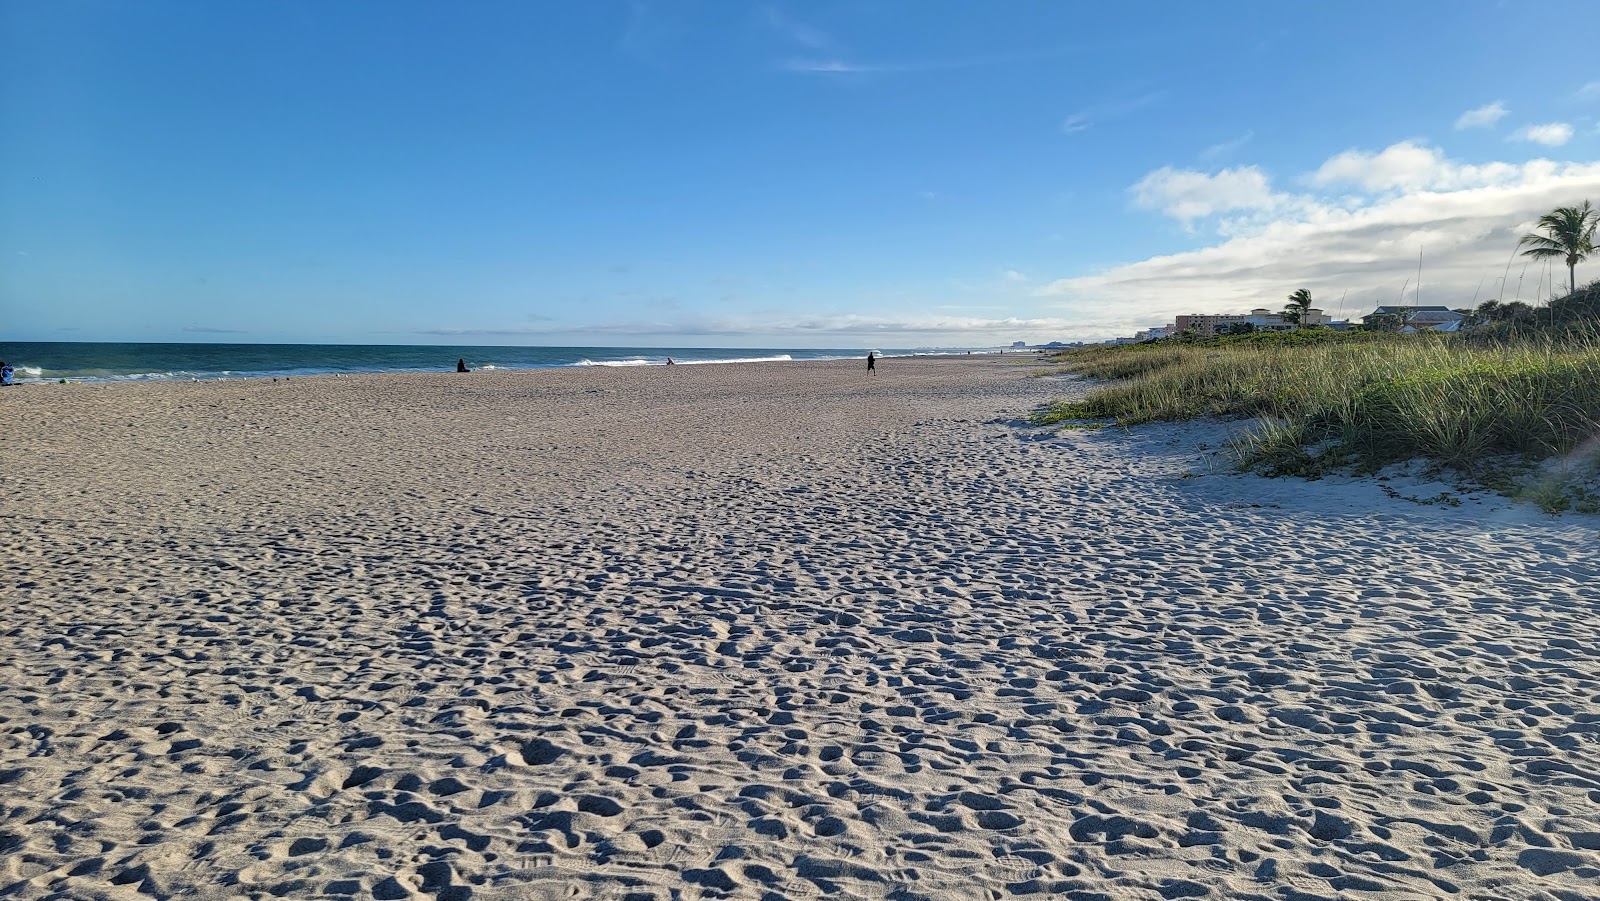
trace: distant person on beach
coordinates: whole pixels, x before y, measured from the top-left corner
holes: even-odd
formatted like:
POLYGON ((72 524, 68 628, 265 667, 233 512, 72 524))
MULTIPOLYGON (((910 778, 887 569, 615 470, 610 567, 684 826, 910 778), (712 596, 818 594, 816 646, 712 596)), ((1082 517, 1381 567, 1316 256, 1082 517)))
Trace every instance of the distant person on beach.
POLYGON ((867 359, 867 368, 869 372, 875 371, 875 364, 876 358, 874 352, 869 352, 867 359))
POLYGON ((8 363, 0 360, 0 386, 12 386, 14 383, 14 368, 8 363))
POLYGON ((673 359, 669 356, 666 360, 666 365, 670 366, 674 365, 673 359))
POLYGON ((459 373, 471 372, 466 366, 463 358, 458 360, 456 371, 459 373))

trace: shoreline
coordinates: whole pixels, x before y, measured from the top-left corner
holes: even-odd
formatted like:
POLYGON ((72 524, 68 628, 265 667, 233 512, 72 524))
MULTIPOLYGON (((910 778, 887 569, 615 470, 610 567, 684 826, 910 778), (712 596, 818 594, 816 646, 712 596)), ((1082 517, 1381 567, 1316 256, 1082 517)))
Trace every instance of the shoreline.
POLYGON ((1584 895, 1600 869, 1599 746, 1590 741, 1599 553, 1583 521, 1506 518, 1492 501, 1445 510, 1393 501, 1373 486, 1303 485, 1204 470, 1214 424, 1051 434, 1016 424, 1035 404, 1077 389, 1002 358, 897 359, 870 376, 859 362, 441 373, 143 384, 107 391, 9 392, 27 437, 0 475, 9 634, 0 654, 0 768, 7 794, 2 885, 14 896, 314 897, 683 896, 961 899, 976 893, 1228 898, 1380 891, 1415 896, 1584 895))
MULTIPOLYGON (((487 367, 462 373, 446 367, 437 369, 334 372, 284 375, 231 375, 207 377, 177 377, 141 378, 129 377, 46 379, 19 379, 13 387, 112 386, 141 386, 215 384, 310 383, 323 380, 387 378, 446 377, 454 378, 471 377, 495 378, 509 375, 525 377, 541 374, 623 371, 656 372, 669 369, 666 363, 578 363, 520 368, 487 367)), ((786 360, 748 359, 675 362, 671 369, 685 368, 757 367, 796 368, 846 364, 865 371, 865 360, 865 356, 786 360)), ((1002 362, 1010 366, 1037 363, 1036 356, 995 352, 990 354, 933 354, 881 355, 877 359, 903 362, 928 359, 976 362, 1002 362)))
MULTIPOLYGON (((538 371, 574 368, 650 368, 668 365, 667 360, 672 358, 675 364, 691 366, 766 363, 825 362, 865 359, 866 352, 818 349, 660 348, 534 348, 474 348, 470 350, 595 351, 631 352, 626 356, 595 361, 588 357, 601 354, 577 354, 577 359, 536 363, 473 363, 470 371, 538 371), (682 356, 686 352, 693 354, 718 353, 726 356, 682 356), (738 355, 767 352, 767 356, 738 355), (648 355, 633 351, 660 351, 648 355)), ((367 368, 334 366, 247 370, 193 370, 181 369, 158 372, 129 372, 100 375, 80 375, 81 369, 53 369, 48 377, 40 365, 19 364, 17 385, 94 384, 213 381, 334 376, 455 372, 454 367, 445 362, 441 365, 367 368)), ((999 350, 893 350, 888 352, 874 351, 882 359, 896 359, 931 357, 1022 356, 1022 352, 999 350)), ((328 348, 329 353, 350 348, 359 349, 366 345, 309 345, 328 348)), ((470 349, 443 347, 442 352, 463 352, 470 349)), ((402 350, 424 350, 420 347, 398 346, 402 350)), ((285 345, 296 349, 305 345, 285 345)))

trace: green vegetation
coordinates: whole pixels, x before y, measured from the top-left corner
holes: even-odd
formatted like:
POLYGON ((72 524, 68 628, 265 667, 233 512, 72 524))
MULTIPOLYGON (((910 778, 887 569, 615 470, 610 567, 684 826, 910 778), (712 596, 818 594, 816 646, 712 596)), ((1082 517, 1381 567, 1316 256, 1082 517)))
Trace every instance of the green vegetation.
POLYGON ((1520 343, 1530 341, 1557 341, 1582 343, 1600 339, 1600 279, 1578 288, 1568 295, 1551 300, 1549 304, 1538 308, 1516 301, 1503 303, 1493 300, 1482 303, 1469 315, 1468 322, 1473 328, 1462 335, 1463 339, 1476 344, 1520 343))
POLYGON ((1301 288, 1289 295, 1287 304, 1282 314, 1283 321, 1296 324, 1301 323, 1314 302, 1308 289, 1301 288))
POLYGON ((1600 224, 1600 212, 1593 209, 1586 199, 1581 206, 1557 208, 1539 219, 1537 227, 1546 231, 1547 235, 1525 235, 1517 246, 1529 246, 1522 255, 1537 258, 1558 258, 1569 266, 1569 292, 1576 293, 1575 266, 1597 250, 1594 243, 1597 228, 1600 224))
MULTIPOLYGON (((1271 474, 1316 477, 1335 468, 1372 473, 1388 465, 1420 459, 1533 502, 1548 512, 1600 512, 1600 280, 1578 288, 1574 267, 1595 253, 1600 214, 1586 200, 1581 206, 1557 208, 1538 221, 1544 235, 1526 235, 1518 244, 1525 256, 1563 260, 1569 268, 1569 293, 1542 306, 1490 300, 1465 313, 1464 332, 1403 334, 1409 307, 1367 317, 1366 328, 1343 332, 1313 327, 1283 333, 1242 330, 1205 340, 1188 335, 1140 344, 1086 348, 1057 355, 1058 370, 1110 382, 1080 400, 1052 405, 1033 416, 1036 424, 1125 425, 1208 416, 1241 417, 1252 421, 1231 445, 1239 466, 1271 474), (1590 484, 1561 475, 1529 476, 1551 458, 1583 461, 1590 484)), ((1308 290, 1299 289, 1289 296, 1284 320, 1302 322, 1313 301, 1308 290)), ((1433 498, 1404 498, 1423 504, 1459 504, 1448 492, 1433 498)))
POLYGON ((1056 404, 1035 416, 1039 424, 1102 419, 1128 424, 1216 415, 1255 419, 1233 446, 1240 465, 1272 474, 1317 475, 1332 468, 1351 467, 1363 472, 1418 458, 1480 478, 1535 461, 1570 454, 1600 433, 1600 339, 1527 337, 1511 342, 1475 342, 1426 333, 1413 335, 1305 330, 1298 332, 1083 349, 1059 357, 1066 369, 1094 378, 1116 380, 1079 401, 1056 404))

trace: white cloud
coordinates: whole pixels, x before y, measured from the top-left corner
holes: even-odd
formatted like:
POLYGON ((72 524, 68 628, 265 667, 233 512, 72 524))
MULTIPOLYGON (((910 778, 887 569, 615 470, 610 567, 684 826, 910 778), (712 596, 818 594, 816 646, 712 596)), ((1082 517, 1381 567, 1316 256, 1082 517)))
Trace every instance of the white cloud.
MULTIPOLYGON (((469 337, 478 336, 546 336, 551 334, 552 329, 537 327, 498 327, 476 328, 429 328, 413 330, 410 334, 437 336, 469 337)), ((381 334, 391 334, 394 332, 377 332, 381 334)))
POLYGON ((1589 100, 1600 99, 1600 80, 1589 82, 1581 87, 1576 91, 1574 96, 1580 100, 1589 100))
POLYGON ((1157 91, 1129 99, 1114 101, 1086 108, 1068 116, 1060 126, 1063 133, 1073 134, 1085 131, 1099 124, 1125 117, 1144 107, 1155 103, 1162 99, 1164 93, 1157 91))
POLYGON ((1066 134, 1074 134, 1088 129, 1093 126, 1093 121, 1087 113, 1079 113, 1068 116, 1061 125, 1061 130, 1066 134))
MULTIPOLYGON (((1366 193, 1339 197, 1269 192, 1265 173, 1244 179, 1243 195, 1262 204, 1267 212, 1211 246, 1113 267, 1095 274, 1046 282, 1034 294, 1055 299, 1055 311, 1079 320, 1069 338, 1103 338, 1169 322, 1177 314, 1195 312, 1239 312, 1260 306, 1278 309, 1291 291, 1304 286, 1329 313, 1349 316, 1361 316, 1380 303, 1395 303, 1408 279, 1407 302, 1419 302, 1416 287, 1418 252, 1424 253, 1421 303, 1461 307, 1499 297, 1541 301, 1566 275, 1540 261, 1514 257, 1506 282, 1508 258, 1542 213, 1600 195, 1600 162, 1456 163, 1432 148, 1406 142, 1375 153, 1348 151, 1332 158, 1306 180, 1311 187, 1353 185, 1366 193)), ((1184 191, 1177 191, 1178 201, 1160 207, 1177 219, 1221 204, 1187 199, 1184 191)), ((1152 172, 1140 185, 1173 185, 1173 169, 1152 172)), ((1188 180, 1200 197, 1219 189, 1213 180, 1188 180)), ((1600 266, 1592 266, 1588 278, 1600 277, 1600 266)))
POLYGON ((983 67, 999 65, 1025 58, 1022 54, 1010 56, 960 58, 897 62, 858 62, 835 58, 792 58, 779 62, 779 68, 792 73, 809 74, 899 74, 932 72, 983 67))
POLYGON ((1405 140, 1376 153, 1354 150, 1347 150, 1327 160, 1311 177, 1313 184, 1324 185, 1340 182, 1352 183, 1371 190, 1420 188, 1434 181, 1439 175, 1445 159, 1441 151, 1405 140))
POLYGON ((1168 215, 1186 222, 1224 212, 1240 210, 1269 210, 1278 205, 1280 197, 1272 191, 1269 177, 1256 166, 1222 169, 1215 174, 1165 167, 1151 172, 1131 188, 1135 204, 1143 208, 1160 210, 1168 215))
POLYGON ((934 72, 1009 65, 1055 55, 1060 51, 1014 51, 967 57, 895 61, 864 61, 847 59, 837 56, 795 57, 777 62, 778 68, 792 73, 829 75, 840 74, 901 74, 934 72))
POLYGON ((832 346, 825 339, 872 341, 886 339, 903 341, 905 346, 942 345, 984 346, 1047 336, 1058 337, 1080 324, 1063 318, 1004 317, 996 318, 949 315, 888 315, 870 316, 849 314, 796 317, 791 314, 771 313, 741 316, 689 317, 678 319, 608 323, 565 330, 575 334, 652 338, 669 337, 724 337, 793 340, 805 346, 832 346))
POLYGON ((773 324, 777 331, 838 334, 909 334, 916 335, 939 334, 988 335, 1018 332, 1060 331, 1070 326, 1066 320, 1055 318, 1030 318, 1016 317, 994 318, 962 317, 872 317, 848 315, 844 316, 823 317, 773 324))
POLYGON ((872 66, 850 63, 836 59, 822 59, 798 58, 783 61, 779 66, 789 72, 826 74, 835 73, 861 73, 879 71, 872 66))
POLYGON ((1200 158, 1206 160, 1217 160, 1231 156, 1253 140, 1254 132, 1250 130, 1235 138, 1209 146, 1201 152, 1200 158))
POLYGON ((1479 165, 1457 163, 1447 158, 1440 150, 1410 141, 1402 141, 1377 152, 1347 150, 1329 159, 1305 180, 1315 188, 1342 185, 1354 186, 1370 192, 1431 189, 1448 190, 1504 183, 1522 177, 1523 167, 1509 163, 1495 162, 1479 165))
POLYGON ((1569 124, 1561 122, 1527 126, 1510 135, 1510 139, 1515 140, 1539 143, 1549 146, 1561 146, 1571 139, 1575 129, 1569 124))
POLYGON ((1501 101, 1495 101, 1484 106, 1464 112, 1459 116, 1454 125, 1455 130, 1492 127, 1509 112, 1501 101))
POLYGON ((1029 281, 1028 277, 1023 273, 1016 270, 1006 270, 1003 275, 1008 282, 1017 283, 1025 283, 1029 281))

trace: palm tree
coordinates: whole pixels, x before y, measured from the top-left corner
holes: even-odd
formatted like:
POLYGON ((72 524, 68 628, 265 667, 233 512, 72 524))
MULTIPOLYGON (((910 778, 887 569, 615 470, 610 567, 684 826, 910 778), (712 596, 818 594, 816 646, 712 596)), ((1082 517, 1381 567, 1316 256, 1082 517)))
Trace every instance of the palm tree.
POLYGON ((1298 325, 1303 324, 1305 317, 1313 302, 1312 297, 1309 290, 1302 288, 1297 290, 1288 297, 1288 304, 1285 309, 1283 315, 1284 320, 1298 325))
POLYGON ((1520 240, 1518 246, 1531 245, 1523 254, 1535 258, 1564 258, 1569 268, 1569 293, 1576 293, 1575 266, 1596 251, 1595 242, 1597 225, 1600 225, 1600 211, 1592 209, 1589 201, 1585 200, 1581 207, 1566 207, 1558 208, 1540 218, 1537 227, 1548 232, 1548 236, 1532 234, 1526 235, 1520 240))

